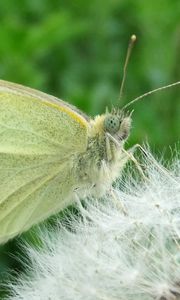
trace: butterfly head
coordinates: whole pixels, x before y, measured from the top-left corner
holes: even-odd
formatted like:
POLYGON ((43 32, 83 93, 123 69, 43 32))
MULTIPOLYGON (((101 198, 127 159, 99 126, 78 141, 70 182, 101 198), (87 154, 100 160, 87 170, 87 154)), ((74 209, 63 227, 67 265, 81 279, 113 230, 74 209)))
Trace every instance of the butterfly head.
POLYGON ((120 110, 114 110, 110 113, 107 113, 105 114, 103 127, 104 127, 104 132, 109 136, 114 138, 118 143, 122 141, 126 140, 129 135, 130 130, 131 126, 131 115, 127 114, 125 114, 120 110))

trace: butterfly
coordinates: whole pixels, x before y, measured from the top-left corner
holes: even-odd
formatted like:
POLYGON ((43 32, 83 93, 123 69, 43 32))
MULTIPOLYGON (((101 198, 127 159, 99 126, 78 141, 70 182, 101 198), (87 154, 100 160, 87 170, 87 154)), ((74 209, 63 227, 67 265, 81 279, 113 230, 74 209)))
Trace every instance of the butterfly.
POLYGON ((127 159, 122 152, 124 143, 129 134, 131 122, 131 116, 126 116, 119 110, 114 110, 110 113, 106 113, 93 119, 90 118, 76 108, 59 99, 41 92, 16 84, 0 80, 0 180, 0 243, 3 243, 53 214, 63 209, 73 202, 77 193, 81 197, 89 195, 99 196, 103 195, 122 169, 127 159), (118 144, 114 142, 112 138, 116 140, 118 144))
MULTIPOLYGON (((125 109, 113 108, 109 113, 108 109, 104 114, 91 118, 73 106, 57 98, 27 87, 0 80, 0 87, 0 243, 4 243, 15 236, 27 230, 33 225, 64 209, 78 198, 83 198, 88 196, 101 197, 109 190, 114 180, 119 176, 128 160, 132 150, 124 151, 124 144, 129 135, 131 126, 131 114, 125 113, 125 109)), ((151 91, 131 101, 126 107, 145 96, 158 90, 172 86, 180 83, 177 83, 151 91)))

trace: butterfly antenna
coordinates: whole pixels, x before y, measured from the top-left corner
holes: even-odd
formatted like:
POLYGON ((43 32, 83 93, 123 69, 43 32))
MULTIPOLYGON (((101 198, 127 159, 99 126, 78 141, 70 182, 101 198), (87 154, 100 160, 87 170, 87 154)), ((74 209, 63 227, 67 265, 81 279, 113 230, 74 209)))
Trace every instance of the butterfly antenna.
POLYGON ((131 54, 134 44, 136 40, 136 35, 132 35, 130 39, 128 47, 125 61, 123 71, 123 75, 121 84, 120 88, 119 99, 118 98, 119 102, 122 97, 124 86, 125 81, 127 72, 127 68, 128 64, 131 54))
POLYGON ((144 94, 140 96, 139 96, 128 103, 122 108, 125 109, 136 102, 143 98, 159 91, 167 89, 180 84, 180 81, 177 81, 177 82, 164 86, 158 88, 151 91, 147 92, 144 94))

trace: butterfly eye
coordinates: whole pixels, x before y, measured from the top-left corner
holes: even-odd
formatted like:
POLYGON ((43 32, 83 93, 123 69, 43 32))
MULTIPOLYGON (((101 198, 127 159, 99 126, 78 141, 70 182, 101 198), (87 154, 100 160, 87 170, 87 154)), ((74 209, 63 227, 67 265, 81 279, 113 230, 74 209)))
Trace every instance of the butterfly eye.
POLYGON ((113 115, 109 115, 111 116, 107 116, 104 121, 104 125, 105 131, 110 132, 108 133, 115 134, 119 129, 120 125, 120 121, 118 117, 113 115))

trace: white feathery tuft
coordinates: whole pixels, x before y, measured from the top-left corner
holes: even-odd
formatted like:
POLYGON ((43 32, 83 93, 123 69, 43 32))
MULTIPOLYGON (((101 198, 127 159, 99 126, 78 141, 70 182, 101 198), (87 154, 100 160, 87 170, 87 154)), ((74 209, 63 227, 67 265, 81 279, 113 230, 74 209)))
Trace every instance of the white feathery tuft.
POLYGON ((78 207, 81 213, 81 218, 71 217, 70 228, 61 224, 56 231, 48 229, 41 235, 43 246, 37 250, 29 246, 25 246, 30 262, 26 267, 27 273, 10 286, 12 295, 7 299, 12 300, 133 300, 175 300, 180 299, 180 163, 177 158, 169 170, 164 167, 159 163, 148 153, 143 163, 147 180, 135 180, 135 175, 131 175, 132 168, 128 171, 128 175, 109 192, 105 199, 100 200, 90 199, 83 206, 78 200, 78 207), (120 190, 117 185, 121 186, 120 190))

